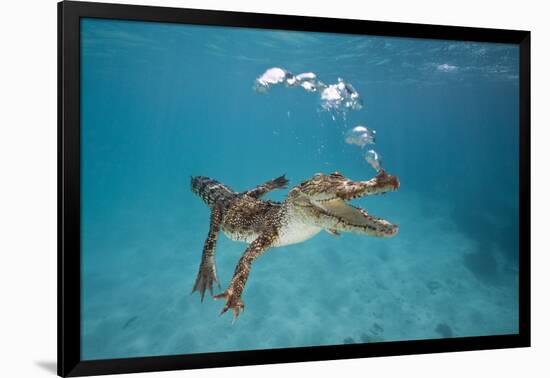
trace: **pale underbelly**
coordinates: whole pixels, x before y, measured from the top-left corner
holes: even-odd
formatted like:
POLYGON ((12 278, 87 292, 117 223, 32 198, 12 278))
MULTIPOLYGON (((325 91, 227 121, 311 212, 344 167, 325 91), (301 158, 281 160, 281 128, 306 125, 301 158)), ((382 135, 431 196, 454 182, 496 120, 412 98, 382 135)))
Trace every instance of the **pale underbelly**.
MULTIPOLYGON (((318 227, 299 224, 297 225, 286 225, 281 228, 278 233, 279 235, 271 247, 278 247, 300 243, 311 238, 320 232, 322 229, 318 227)), ((260 236, 257 232, 235 231, 223 230, 224 234, 231 240, 240 241, 250 243, 260 236)))
POLYGON ((242 242, 250 243, 256 239, 259 235, 258 233, 253 232, 249 232, 243 231, 245 232, 234 231, 222 230, 225 235, 230 239, 236 241, 244 241, 242 242))
POLYGON ((319 233, 322 229, 318 227, 301 224, 289 225, 283 227, 280 231, 278 240, 274 244, 273 246, 277 247, 295 244, 300 243, 309 239, 313 237, 319 233))

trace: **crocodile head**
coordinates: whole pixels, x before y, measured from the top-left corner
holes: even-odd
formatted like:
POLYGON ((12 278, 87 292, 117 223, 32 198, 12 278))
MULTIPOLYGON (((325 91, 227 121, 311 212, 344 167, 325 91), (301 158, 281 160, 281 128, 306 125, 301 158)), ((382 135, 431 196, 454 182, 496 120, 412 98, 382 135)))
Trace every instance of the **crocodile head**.
POLYGON ((395 235, 398 230, 398 226, 378 217, 369 214, 363 209, 353 206, 346 201, 369 195, 375 195, 397 190, 399 186, 399 181, 397 177, 387 174, 383 169, 376 176, 368 181, 353 181, 336 172, 329 175, 319 174, 295 187, 290 192, 286 202, 291 206, 293 211, 300 217, 302 222, 314 226, 320 227, 331 233, 337 234, 341 232, 351 232, 381 237, 387 237, 395 235))

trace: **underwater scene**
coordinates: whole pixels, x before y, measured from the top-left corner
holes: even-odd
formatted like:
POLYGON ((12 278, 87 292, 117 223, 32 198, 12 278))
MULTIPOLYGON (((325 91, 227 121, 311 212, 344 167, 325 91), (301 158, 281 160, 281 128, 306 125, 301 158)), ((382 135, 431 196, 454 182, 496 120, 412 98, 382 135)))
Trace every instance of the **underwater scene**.
POLYGON ((518 333, 519 173, 519 53, 518 45, 192 25, 82 18, 81 23, 81 358, 87 360, 475 336, 518 333))

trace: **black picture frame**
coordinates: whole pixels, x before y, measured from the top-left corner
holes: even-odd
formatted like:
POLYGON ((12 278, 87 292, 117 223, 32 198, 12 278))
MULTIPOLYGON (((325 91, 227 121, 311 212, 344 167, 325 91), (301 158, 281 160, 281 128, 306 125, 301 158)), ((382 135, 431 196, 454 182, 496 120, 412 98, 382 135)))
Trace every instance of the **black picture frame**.
POLYGON ((308 17, 131 5, 63 1, 58 4, 58 375, 63 376, 76 376, 189 369, 214 367, 370 357, 520 347, 530 347, 530 38, 530 32, 478 28, 308 17), (519 294, 519 334, 486 336, 344 345, 307 347, 134 358, 82 361, 80 355, 81 330, 80 325, 80 146, 80 75, 79 68, 80 38, 79 23, 81 17, 148 21, 223 26, 230 26, 372 35, 504 43, 518 44, 520 50, 519 123, 520 127, 519 154, 520 163, 519 294))

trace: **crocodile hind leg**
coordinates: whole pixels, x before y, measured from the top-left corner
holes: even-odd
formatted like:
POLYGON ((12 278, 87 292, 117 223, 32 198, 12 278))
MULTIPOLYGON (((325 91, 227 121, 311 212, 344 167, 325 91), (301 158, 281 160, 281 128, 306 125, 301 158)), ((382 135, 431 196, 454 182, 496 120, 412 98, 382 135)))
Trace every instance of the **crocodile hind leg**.
POLYGON ((232 279, 227 289, 222 293, 213 297, 216 299, 225 299, 226 303, 220 314, 221 315, 230 309, 233 309, 233 322, 241 312, 244 311, 244 304, 241 297, 251 269, 253 261, 269 248, 273 244, 277 237, 277 233, 274 229, 268 231, 264 232, 249 245, 240 259, 237 265, 232 279))
POLYGON ((286 179, 285 174, 281 176, 276 178, 268 181, 244 193, 250 196, 258 199, 270 191, 276 189, 286 188, 289 181, 286 179))
POLYGON ((222 218, 222 211, 217 207, 213 207, 210 222, 210 227, 208 235, 204 245, 200 267, 192 292, 198 291, 201 296, 201 302, 203 301, 205 292, 208 288, 212 296, 213 284, 217 283, 219 288, 219 281, 216 274, 215 257, 215 249, 220 229, 220 226, 222 218))

